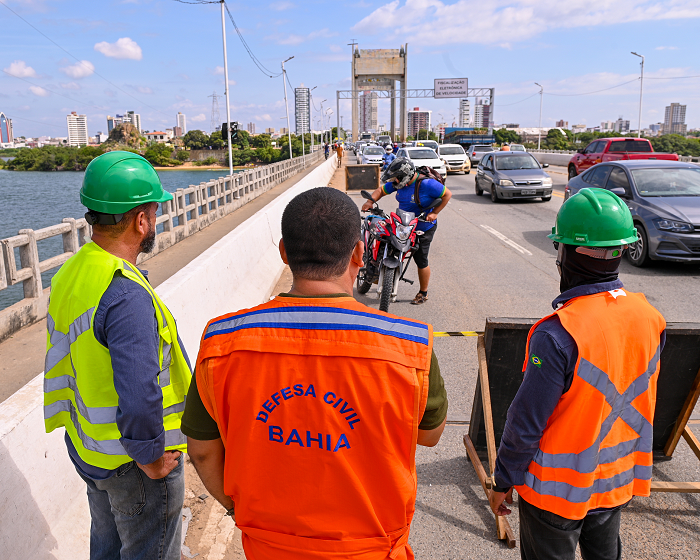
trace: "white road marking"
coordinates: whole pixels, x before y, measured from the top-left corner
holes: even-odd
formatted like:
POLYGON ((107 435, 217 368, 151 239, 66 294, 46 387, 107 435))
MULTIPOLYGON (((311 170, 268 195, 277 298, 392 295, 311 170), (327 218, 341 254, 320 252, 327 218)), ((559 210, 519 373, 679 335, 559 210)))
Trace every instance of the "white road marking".
POLYGON ((523 247, 511 240, 501 233, 494 229, 489 226, 481 224, 480 227, 481 227, 499 239, 519 252, 526 255, 532 256, 532 253, 523 247))

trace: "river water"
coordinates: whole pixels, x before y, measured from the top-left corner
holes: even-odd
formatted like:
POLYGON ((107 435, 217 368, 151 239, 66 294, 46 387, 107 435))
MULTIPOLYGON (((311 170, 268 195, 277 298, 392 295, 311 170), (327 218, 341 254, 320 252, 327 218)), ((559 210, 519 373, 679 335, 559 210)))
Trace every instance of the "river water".
MULTIPOLYGON (((38 229, 61 223, 64 217, 81 218, 87 210, 80 203, 79 194, 84 172, 53 172, 11 171, 0 169, 0 239, 17 235, 20 229, 38 229)), ((170 192, 195 184, 215 179, 226 174, 226 170, 167 170, 158 172, 165 189, 170 192)), ((62 252, 62 243, 61 236, 38 242, 39 257, 42 260, 62 252)), ((0 310, 24 298, 22 283, 0 291, 0 310)), ((44 288, 50 285, 50 280, 57 269, 42 274, 42 283, 44 288)))

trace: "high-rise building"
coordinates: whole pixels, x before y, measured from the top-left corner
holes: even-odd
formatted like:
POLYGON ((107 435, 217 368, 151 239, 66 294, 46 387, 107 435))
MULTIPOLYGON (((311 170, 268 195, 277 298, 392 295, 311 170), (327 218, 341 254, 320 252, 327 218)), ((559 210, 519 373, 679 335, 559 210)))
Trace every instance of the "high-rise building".
POLYGON ((88 145, 88 139, 87 120, 86 115, 79 115, 74 111, 69 115, 67 115, 68 139, 68 145, 73 146, 88 145))
POLYGON ((136 114, 134 111, 127 111, 126 115, 124 115, 124 122, 129 122, 136 127, 140 134, 142 130, 141 127, 141 118, 140 114, 136 114))
POLYGON ((172 128, 173 134, 173 136, 177 138, 181 137, 183 136, 183 132, 181 127, 180 126, 176 126, 172 128))
POLYGON ((615 122, 613 121, 602 121, 600 127, 600 131, 603 132, 611 132, 615 130, 615 122))
POLYGON ((563 128, 567 129, 569 128, 569 124, 568 121, 561 120, 557 120, 559 121, 556 121, 556 127, 559 128, 563 128))
POLYGON ((617 121, 616 120, 613 127, 613 131, 623 134, 629 133, 630 129, 630 120, 624 120, 620 116, 617 121))
POLYGON ((426 130, 430 130, 431 124, 431 111, 425 110, 415 107, 414 109, 408 111, 408 119, 407 134, 415 138, 419 130, 425 129, 426 130))
POLYGON ((179 136, 185 135, 187 131, 186 120, 186 115, 180 112, 178 112, 176 118, 176 127, 178 127, 181 129, 181 133, 179 136))
POLYGON ((474 112, 474 128, 489 128, 491 113, 491 109, 490 105, 480 98, 475 105, 474 112))
POLYGON ((265 133, 268 134, 272 135, 275 134, 275 128, 271 127, 269 127, 265 129, 265 133))
POLYGON ((360 132, 369 132, 376 131, 378 124, 378 114, 377 109, 378 101, 378 96, 376 92, 365 91, 360 95, 359 126, 360 132))
POLYGON ((295 134, 298 135, 310 133, 310 90, 302 85, 301 87, 295 88, 295 134))
POLYGON ((285 135, 289 133, 288 132, 289 129, 285 127, 281 127, 283 128, 280 128, 280 133, 281 135, 285 135))
POLYGON ((682 105, 678 103, 672 103, 665 108, 665 112, 663 128, 662 130, 663 134, 678 134, 685 135, 687 131, 687 126, 685 123, 686 109, 687 105, 682 105))
POLYGON ((649 130, 654 134, 659 134, 663 126, 663 123, 658 123, 654 124, 650 124, 649 126, 649 130))
POLYGON ((251 122, 249 122, 246 128, 248 133, 254 135, 256 132, 256 127, 255 123, 251 122))
POLYGON ((7 117, 3 112, 0 112, 0 143, 9 143, 13 142, 13 133, 12 120, 7 117))
POLYGON ((469 99, 460 99, 459 106, 459 126, 464 128, 469 127, 471 121, 470 108, 470 103, 469 99))

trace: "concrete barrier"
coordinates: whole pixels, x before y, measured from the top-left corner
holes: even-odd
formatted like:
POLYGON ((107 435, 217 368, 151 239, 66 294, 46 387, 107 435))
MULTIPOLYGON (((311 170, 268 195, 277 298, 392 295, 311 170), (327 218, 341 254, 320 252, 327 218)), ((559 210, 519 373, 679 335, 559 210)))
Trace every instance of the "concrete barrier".
MULTIPOLYGON (((89 515, 84 483, 77 474, 67 454, 63 440, 63 429, 45 435, 43 420, 43 373, 0 405, 0 556, 20 560, 64 560, 87 559, 89 555, 89 515)), ((222 313, 256 305, 270 295, 284 268, 277 249, 281 233, 281 218, 283 210, 291 198, 308 189, 326 185, 335 171, 337 159, 333 156, 166 281, 158 287, 158 292, 176 317, 181 337, 193 364, 196 357, 200 335, 208 320, 222 313)))
POLYGON ((552 165, 567 167, 570 160, 571 160, 572 154, 566 153, 552 153, 532 151, 530 152, 541 164, 546 163, 552 165))

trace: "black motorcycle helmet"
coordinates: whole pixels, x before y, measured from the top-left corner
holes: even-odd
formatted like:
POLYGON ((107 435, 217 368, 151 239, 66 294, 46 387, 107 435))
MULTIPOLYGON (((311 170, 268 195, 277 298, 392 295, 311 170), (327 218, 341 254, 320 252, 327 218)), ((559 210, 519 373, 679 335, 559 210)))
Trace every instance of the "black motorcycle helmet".
POLYGON ((389 166, 384 170, 381 176, 381 182, 385 183, 393 179, 398 179, 398 183, 395 184, 396 189, 401 189, 407 186, 412 180, 416 172, 415 164, 409 159, 404 157, 400 157, 393 160, 389 166))

